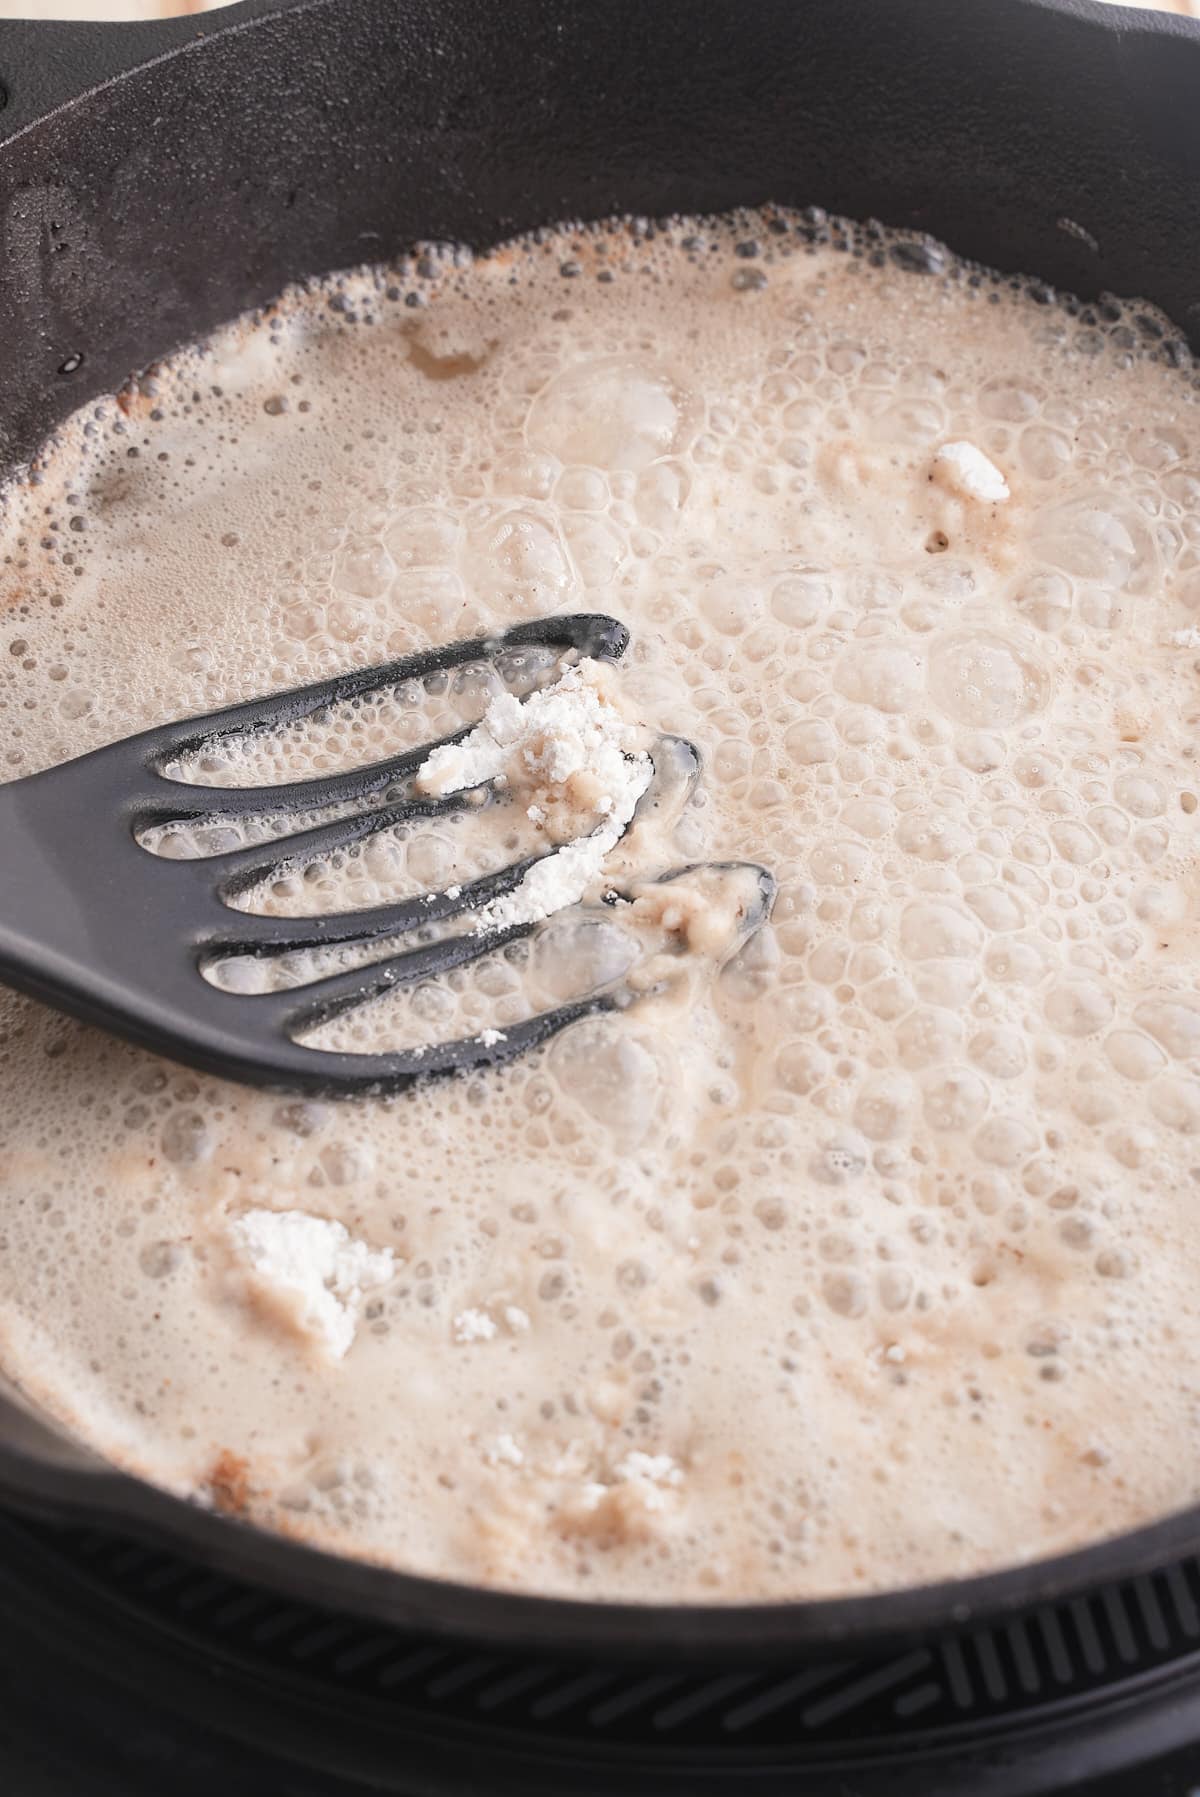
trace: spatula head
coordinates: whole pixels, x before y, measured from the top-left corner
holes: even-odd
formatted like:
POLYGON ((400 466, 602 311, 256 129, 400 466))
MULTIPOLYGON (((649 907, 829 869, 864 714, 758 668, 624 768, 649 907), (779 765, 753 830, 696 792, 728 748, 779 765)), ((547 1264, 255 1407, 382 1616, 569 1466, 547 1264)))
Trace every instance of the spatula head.
MULTIPOLYGON (((382 761, 315 779, 253 787, 198 785, 176 778, 182 763, 214 745, 291 726, 331 708, 474 664, 495 664, 523 649, 553 650, 561 660, 620 658, 629 640, 624 626, 603 614, 577 614, 525 624, 494 638, 476 638, 147 731, 0 790, 0 831, 7 850, 0 871, 0 978, 61 1009, 205 1071, 275 1090, 337 1095, 398 1090, 432 1074, 467 1071, 512 1059, 590 1012, 624 1008, 650 989, 627 971, 500 1031, 376 1052, 339 1052, 305 1041, 331 1021, 398 990, 450 975, 542 929, 541 923, 479 931, 470 927, 470 915, 518 887, 536 855, 459 885, 371 908, 310 916, 266 916, 238 908, 239 897, 281 872, 363 843, 376 834, 488 802, 488 792, 429 799, 413 794, 412 778, 439 742, 428 742, 382 761), (336 808, 340 815, 277 838, 190 860, 168 859, 145 846, 154 834, 183 826, 202 831, 255 818, 309 815, 336 808), (276 990, 233 990, 213 969, 330 949, 376 952, 376 958, 276 990)), ((665 783, 696 777, 700 758, 692 746, 663 738, 643 807, 661 803, 665 783)), ((745 922, 754 928, 768 911, 774 882, 756 867, 745 922)), ((458 741, 471 724, 441 742, 458 741)))

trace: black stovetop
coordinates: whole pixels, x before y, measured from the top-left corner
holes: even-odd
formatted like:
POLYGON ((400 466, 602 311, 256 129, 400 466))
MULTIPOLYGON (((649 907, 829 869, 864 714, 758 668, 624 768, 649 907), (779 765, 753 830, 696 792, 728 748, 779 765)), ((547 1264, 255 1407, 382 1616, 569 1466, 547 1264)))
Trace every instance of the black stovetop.
POLYGON ((0 1791, 19 1797, 485 1797, 726 1797, 1037 1797, 1068 1790, 1080 1797, 1200 1797, 1200 1559, 1032 1614, 1021 1621, 866 1662, 828 1659, 765 1669, 746 1663, 704 1669, 488 1654, 289 1604, 165 1553, 92 1531, 57 1529, 0 1516, 0 1791))

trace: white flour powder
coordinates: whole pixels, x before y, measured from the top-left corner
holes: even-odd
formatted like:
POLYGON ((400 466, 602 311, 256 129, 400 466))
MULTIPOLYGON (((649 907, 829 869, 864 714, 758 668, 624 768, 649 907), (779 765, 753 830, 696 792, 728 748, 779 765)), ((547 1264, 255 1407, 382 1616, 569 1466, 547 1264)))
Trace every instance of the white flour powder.
POLYGON ((554 685, 529 697, 523 704, 507 692, 493 698, 481 723, 462 741, 436 749, 417 772, 416 790, 436 797, 491 781, 504 786, 536 825, 564 845, 532 865, 517 888, 480 910, 473 926, 478 933, 538 921, 580 900, 601 871, 605 859, 623 835, 652 776, 652 763, 641 745, 645 734, 621 715, 611 696, 611 672, 598 662, 588 660, 566 670, 554 685))

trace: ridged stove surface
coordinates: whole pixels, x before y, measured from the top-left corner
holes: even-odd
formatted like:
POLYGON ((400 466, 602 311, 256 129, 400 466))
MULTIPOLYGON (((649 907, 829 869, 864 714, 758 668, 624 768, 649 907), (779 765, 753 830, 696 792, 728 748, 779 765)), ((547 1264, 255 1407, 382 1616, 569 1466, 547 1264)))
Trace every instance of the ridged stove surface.
MULTIPOLYGON (((0 1652, 0 1785, 18 1790, 5 1773, 6 1734, 52 1729, 42 1744, 94 1769, 92 1783, 75 1781, 71 1797, 107 1797, 110 1770, 121 1797, 220 1791, 222 1797, 320 1797, 344 1791, 455 1794, 714 1791, 911 1797, 1044 1793, 1065 1788, 1142 1797, 1196 1797, 1200 1777, 1200 1561, 1193 1560, 1004 1625, 868 1661, 830 1659, 766 1670, 745 1664, 704 1669, 481 1653, 298 1606, 200 1570, 186 1560, 93 1531, 55 1529, 0 1518, 0 1608, 8 1638, 0 1652)), ((56 1797, 68 1784, 37 1786, 27 1776, 19 1797, 56 1797)))

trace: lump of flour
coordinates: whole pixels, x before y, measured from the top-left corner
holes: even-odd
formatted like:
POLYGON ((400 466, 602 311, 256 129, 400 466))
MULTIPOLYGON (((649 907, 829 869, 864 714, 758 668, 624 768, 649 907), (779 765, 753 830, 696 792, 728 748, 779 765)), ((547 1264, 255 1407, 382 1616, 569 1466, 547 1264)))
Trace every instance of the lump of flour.
POLYGON ((952 441, 941 446, 934 458, 934 472, 940 483, 962 497, 986 503, 1006 502, 1010 496, 1009 486, 1001 470, 976 446, 968 441, 952 441))
POLYGON ((342 1223, 295 1210, 278 1212, 257 1208, 246 1212, 229 1225, 233 1245, 246 1271, 247 1282, 254 1297, 273 1314, 323 1348, 332 1359, 343 1359, 353 1341, 365 1293, 388 1282, 395 1268, 391 1249, 374 1250, 351 1235, 342 1223))
POLYGON ((644 745, 646 732, 623 716, 615 700, 612 669, 587 658, 522 703, 508 692, 494 696, 482 720, 463 741, 438 747, 419 769, 414 785, 423 795, 440 796, 491 781, 498 784, 557 849, 534 864, 515 890, 480 910, 473 925, 478 932, 535 922, 581 900, 623 834, 654 772, 644 745))

